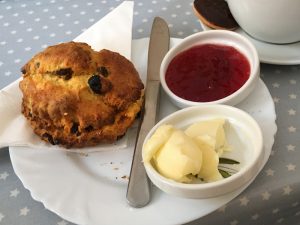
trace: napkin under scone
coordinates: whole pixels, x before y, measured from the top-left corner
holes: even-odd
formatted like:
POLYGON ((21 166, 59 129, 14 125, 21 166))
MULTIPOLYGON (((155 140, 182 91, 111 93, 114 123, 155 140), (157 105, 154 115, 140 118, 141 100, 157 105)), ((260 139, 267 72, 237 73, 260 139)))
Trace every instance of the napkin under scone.
POLYGON ((102 50, 99 52, 92 50, 90 46, 84 43, 68 42, 49 47, 42 52, 33 57, 22 69, 23 79, 20 83, 20 88, 23 94, 22 105, 22 112, 29 121, 35 133, 44 140, 52 144, 58 144, 68 148, 75 147, 82 147, 95 145, 99 143, 112 143, 122 136, 131 125, 139 112, 141 108, 143 99, 143 86, 138 73, 131 62, 119 54, 108 50, 102 50))

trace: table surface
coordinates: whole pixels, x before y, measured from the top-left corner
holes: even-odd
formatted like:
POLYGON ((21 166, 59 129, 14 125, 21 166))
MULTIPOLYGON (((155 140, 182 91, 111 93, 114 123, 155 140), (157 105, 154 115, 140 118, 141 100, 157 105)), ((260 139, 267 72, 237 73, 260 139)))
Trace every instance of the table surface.
MULTIPOLYGON (((226 224, 230 225, 245 224, 300 224, 300 131, 300 105, 298 99, 300 95, 300 65, 285 66, 261 64, 261 75, 269 90, 275 103, 278 130, 271 155, 267 163, 255 181, 242 193, 226 205, 212 213, 188 224, 226 224)), ((118 0, 91 0, 87 1, 73 0, 0 0, 0 90, 21 76, 20 69, 33 55, 48 46, 59 42, 70 41, 122 2, 118 0)), ((29 191, 24 188, 20 180, 14 173, 7 148, 0 151, 0 225, 7 224, 28 224, 59 225, 72 224, 44 208, 43 204, 32 199, 29 191)), ((189 35, 202 30, 199 22, 194 15, 192 9, 193 1, 189 0, 182 1, 178 0, 137 0, 135 3, 133 23, 133 38, 149 37, 152 21, 155 16, 160 16, 168 22, 172 37, 183 38, 189 35)))

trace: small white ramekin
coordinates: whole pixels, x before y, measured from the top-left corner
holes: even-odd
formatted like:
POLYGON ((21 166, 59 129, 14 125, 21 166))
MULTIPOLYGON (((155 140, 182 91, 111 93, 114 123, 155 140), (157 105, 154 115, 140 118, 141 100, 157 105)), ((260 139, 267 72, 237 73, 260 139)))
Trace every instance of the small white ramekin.
POLYGON ((179 129, 184 129, 192 124, 200 121, 218 118, 225 118, 228 124, 225 130, 228 142, 232 146, 232 151, 228 153, 229 156, 224 155, 223 157, 234 159, 240 162, 239 171, 227 178, 217 181, 209 183, 192 184, 180 183, 162 176, 153 166, 150 162, 143 162, 148 176, 154 185, 166 193, 177 196, 187 198, 201 198, 199 199, 215 197, 231 192, 240 188, 254 179, 262 168, 263 164, 264 149, 263 148, 263 138, 261 129, 255 120, 247 113, 237 108, 230 106, 218 104, 219 105, 203 105, 182 109, 164 118, 153 127, 146 137, 144 144, 151 137, 158 127, 164 124, 170 124, 179 129))
POLYGON ((161 84, 164 90, 174 104, 181 108, 200 105, 205 104, 224 104, 233 106, 239 103, 245 99, 252 91, 256 85, 259 80, 260 74, 260 65, 257 51, 254 46, 249 40, 242 36, 236 33, 231 31, 221 30, 212 30, 210 31, 205 31, 194 34, 185 38, 177 45, 169 50, 169 51, 165 56, 161 64, 160 71, 160 78, 161 84), (248 59, 250 66, 250 74, 248 79, 242 87, 235 92, 228 96, 218 100, 209 102, 196 102, 187 100, 180 97, 174 94, 169 88, 166 82, 165 78, 165 74, 169 65, 171 61, 177 54, 190 48, 197 45, 201 45, 202 44, 217 44, 222 45, 231 46, 239 51, 248 59))

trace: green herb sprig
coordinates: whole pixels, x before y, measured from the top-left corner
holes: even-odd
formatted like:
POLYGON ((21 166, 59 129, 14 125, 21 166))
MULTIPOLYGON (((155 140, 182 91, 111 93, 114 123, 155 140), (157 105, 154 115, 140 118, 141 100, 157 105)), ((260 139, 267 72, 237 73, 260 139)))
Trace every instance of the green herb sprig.
POLYGON ((228 164, 230 165, 239 164, 241 163, 237 161, 232 159, 222 157, 220 158, 219 159, 219 165, 218 169, 223 178, 226 178, 231 176, 232 174, 237 172, 237 171, 231 168, 226 167, 221 164, 228 164))

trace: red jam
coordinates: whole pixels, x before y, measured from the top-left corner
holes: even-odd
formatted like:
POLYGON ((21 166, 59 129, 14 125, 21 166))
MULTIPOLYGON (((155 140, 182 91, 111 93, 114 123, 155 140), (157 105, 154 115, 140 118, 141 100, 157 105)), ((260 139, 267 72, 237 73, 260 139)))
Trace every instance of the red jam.
POLYGON ((171 91, 176 95, 187 100, 197 102, 206 102, 218 100, 230 95, 242 87, 249 77, 250 73, 250 65, 245 56, 233 47, 213 44, 205 44, 203 45, 198 45, 180 53, 172 59, 168 67, 166 73, 166 82, 171 91))

